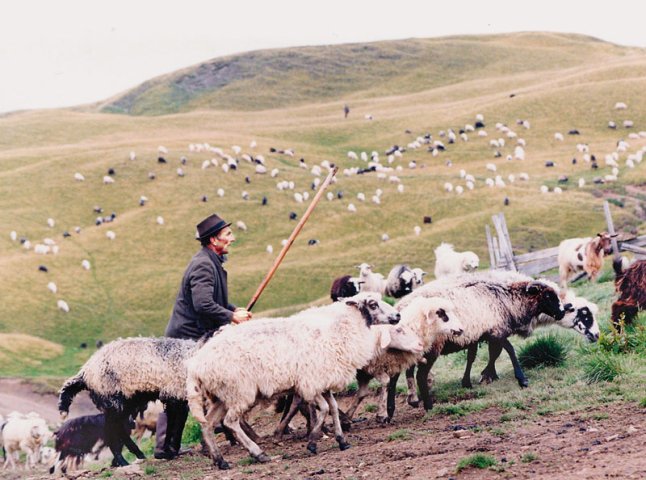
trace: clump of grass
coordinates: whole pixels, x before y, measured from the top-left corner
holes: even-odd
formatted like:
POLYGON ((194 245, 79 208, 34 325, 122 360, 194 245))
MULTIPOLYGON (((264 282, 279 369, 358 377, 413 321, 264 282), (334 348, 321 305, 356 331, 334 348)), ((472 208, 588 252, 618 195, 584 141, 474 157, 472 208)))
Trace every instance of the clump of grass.
POLYGON ((193 415, 189 415, 182 436, 182 443, 192 445, 200 442, 202 438, 201 428, 200 424, 191 416, 193 415))
POLYGON ((411 438, 410 431, 406 429, 401 429, 396 431, 389 435, 386 439, 387 441, 408 440, 411 438))
POLYGON ((524 463, 531 463, 538 459, 538 455, 532 452, 527 452, 521 456, 521 462, 524 463))
POLYGON ((642 398, 640 402, 639 401, 639 406, 643 408, 646 408, 646 397, 642 398))
POLYGON ((478 453, 471 456, 461 459, 458 463, 457 467, 457 471, 459 472, 469 467, 477 468, 482 469, 490 468, 498 463, 496 459, 490 455, 478 453))
POLYGON ((238 460, 237 464, 240 466, 246 466, 250 465, 254 463, 254 459, 253 458, 249 456, 250 457, 245 457, 239 460, 238 460))
POLYGON ((588 356, 584 361, 583 367, 584 377, 587 383, 610 382, 614 380, 618 376, 623 373, 623 366, 620 357, 607 352, 597 352, 588 356))
POLYGON ((634 353, 646 353, 646 326, 639 324, 625 325, 623 313, 617 326, 610 322, 607 330, 602 331, 599 340, 599 347, 604 351, 617 354, 634 353))
POLYGON ((427 416, 442 415, 449 415, 459 417, 464 416, 470 413, 482 410, 489 406, 489 402, 483 401, 471 401, 469 402, 462 402, 455 404, 440 405, 433 407, 433 409, 427 413, 427 416))
POLYGON ((567 360, 568 349, 566 345, 555 335, 550 334, 536 339, 521 348, 518 358, 522 367, 528 369, 544 367, 556 367, 563 366, 567 360))
POLYGON ((158 472, 157 471, 155 467, 150 465, 146 465, 144 469, 144 473, 147 475, 154 475, 158 472))
POLYGON ((376 404, 366 404, 364 408, 364 412, 369 413, 374 413, 376 412, 378 408, 376 404))

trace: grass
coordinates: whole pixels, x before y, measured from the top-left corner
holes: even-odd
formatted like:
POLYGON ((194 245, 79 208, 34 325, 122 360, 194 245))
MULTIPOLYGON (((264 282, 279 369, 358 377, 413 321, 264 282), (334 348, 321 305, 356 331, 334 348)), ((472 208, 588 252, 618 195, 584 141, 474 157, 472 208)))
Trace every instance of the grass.
POLYGON ((559 367, 564 365, 566 361, 568 351, 567 347, 560 338, 554 335, 545 335, 531 341, 522 347, 518 355, 519 362, 523 368, 530 369, 542 367, 559 367))
POLYGON ((398 441, 403 441, 408 440, 411 438, 411 434, 409 430, 405 429, 401 429, 389 434, 386 438, 387 442, 398 441))
POLYGON ((527 452, 522 455, 520 459, 522 463, 531 463, 537 460, 538 459, 538 455, 532 452, 527 452))
POLYGON ((467 468, 487 469, 494 466, 498 464, 498 462, 495 458, 490 455, 479 453, 467 457, 459 460, 457 466, 457 473, 467 468))

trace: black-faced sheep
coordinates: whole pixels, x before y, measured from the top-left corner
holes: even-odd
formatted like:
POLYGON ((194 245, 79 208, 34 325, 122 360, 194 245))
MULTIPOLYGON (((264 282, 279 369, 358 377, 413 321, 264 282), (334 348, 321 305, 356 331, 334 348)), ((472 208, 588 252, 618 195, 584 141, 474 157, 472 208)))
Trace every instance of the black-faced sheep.
POLYGON ((436 263, 434 272, 436 278, 439 278, 462 273, 475 271, 479 265, 479 258, 475 253, 470 251, 458 252, 455 251, 453 245, 446 243, 442 243, 435 249, 436 263))
POLYGON ((604 255, 608 255, 612 253, 611 236, 606 232, 598 233, 596 237, 577 238, 567 239, 562 241, 559 246, 558 254, 559 274, 561 290, 561 294, 565 296, 568 281, 576 274, 585 271, 590 280, 595 280, 598 276, 603 265, 604 255))
POLYGON ((387 277, 384 290, 385 295, 395 298, 400 298, 412 292, 412 291, 415 286, 415 276, 412 270, 406 265, 397 265, 392 268, 387 277))
MULTIPOLYGON (((464 349, 481 340, 490 340, 502 342, 513 334, 528 336, 534 327, 534 320, 541 314, 546 314, 558 320, 562 319, 565 313, 556 291, 545 283, 534 281, 529 277, 519 274, 514 282, 510 281, 511 272, 481 272, 463 276, 451 277, 429 283, 405 297, 395 307, 400 311, 418 296, 447 298, 455 304, 454 314, 463 325, 464 333, 450 341, 444 338, 434 343, 425 354, 426 363, 418 363, 417 382, 421 399, 426 410, 432 409, 432 401, 429 394, 428 375, 433 364, 440 354, 448 354, 464 349)), ((391 378, 388 395, 388 417, 394 413, 394 397, 398 374, 391 378)), ((415 367, 411 367, 407 372, 407 377, 411 383, 415 367)), ((413 398, 409 397, 409 403, 415 403, 413 398)))
POLYGON ((348 298, 360 293, 362 282, 356 277, 352 277, 349 275, 344 275, 346 276, 339 277, 334 280, 331 287, 330 295, 332 300, 336 302, 341 298, 348 298))
POLYGON ((308 449, 316 453, 316 441, 328 411, 332 414, 336 439, 342 450, 348 447, 341 429, 336 402, 330 392, 343 389, 353 379, 355 372, 369 362, 381 347, 389 347, 391 338, 388 331, 370 327, 376 324, 399 322, 399 314, 374 293, 361 293, 354 297, 322 307, 309 309, 286 319, 253 320, 233 327, 225 326, 188 360, 187 392, 191 413, 200 422, 205 441, 209 448, 214 463, 221 469, 229 468, 215 442, 213 427, 222 421, 257 461, 266 462, 270 458, 248 436, 241 427, 240 420, 259 398, 268 398, 291 391, 307 402, 317 406, 320 412, 309 436, 308 449))
POLYGON ((634 263, 624 271, 622 267, 622 259, 620 257, 613 262, 613 267, 616 275, 615 282, 615 288, 620 297, 612 304, 611 319, 614 325, 619 326, 622 315, 626 324, 632 323, 639 310, 646 310, 646 260, 640 260, 634 263))
POLYGON ((115 458, 113 463, 120 466, 128 464, 121 454, 122 447, 126 445, 138 458, 146 458, 130 437, 130 429, 125 427, 141 412, 145 410, 148 402, 159 399, 166 404, 170 402, 182 402, 186 400, 186 360, 199 345, 195 341, 170 338, 152 338, 140 337, 115 340, 107 344, 91 356, 76 375, 65 382, 59 394, 59 410, 62 416, 66 416, 74 396, 82 390, 88 390, 91 398, 96 407, 106 415, 106 444, 110 449, 115 458))

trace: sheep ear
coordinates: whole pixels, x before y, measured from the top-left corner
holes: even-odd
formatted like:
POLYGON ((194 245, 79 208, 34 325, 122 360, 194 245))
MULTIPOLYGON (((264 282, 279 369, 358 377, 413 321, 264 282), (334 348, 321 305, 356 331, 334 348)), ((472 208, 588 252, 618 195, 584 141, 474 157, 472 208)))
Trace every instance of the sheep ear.
POLYGON ((537 282, 530 282, 526 287, 526 293, 533 295, 535 295, 541 292, 542 290, 542 284, 541 284, 537 282))
POLYGON ((574 312, 575 310, 575 309, 572 304, 573 303, 568 303, 564 305, 563 308, 566 312, 574 312))
POLYGON ((391 336, 390 329, 388 328, 383 328, 381 329, 380 330, 380 346, 382 349, 386 349, 389 345, 391 342, 392 337, 391 336))
POLYGON ((352 300, 346 300, 345 303, 346 305, 357 308, 358 310, 359 306, 358 302, 352 300))
POLYGON ((424 276, 428 274, 427 272, 423 271, 422 272, 422 276, 424 276))

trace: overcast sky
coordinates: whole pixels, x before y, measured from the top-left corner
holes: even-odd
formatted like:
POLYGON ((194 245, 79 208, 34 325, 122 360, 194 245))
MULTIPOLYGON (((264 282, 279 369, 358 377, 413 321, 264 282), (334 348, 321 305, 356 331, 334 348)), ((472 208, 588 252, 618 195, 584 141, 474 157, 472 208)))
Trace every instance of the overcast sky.
POLYGON ((233 53, 269 48, 444 36, 458 34, 489 34, 522 31, 548 31, 586 34, 621 45, 646 47, 646 3, 642 0, 583 1, 573 0, 397 0, 371 1, 357 0, 183 0, 170 3, 162 0, 18 0, 4 3, 0 21, 0 112, 22 109, 70 106, 102 100, 156 76, 206 60, 233 53))

